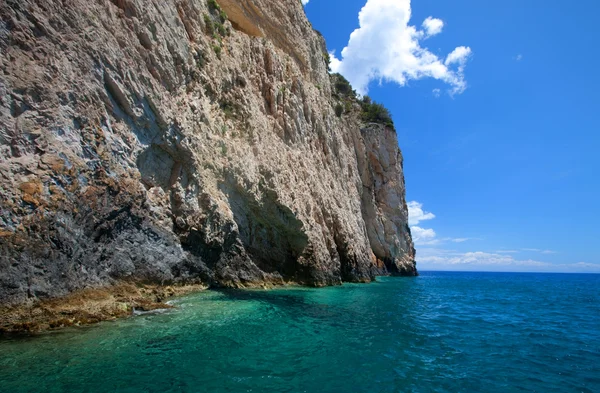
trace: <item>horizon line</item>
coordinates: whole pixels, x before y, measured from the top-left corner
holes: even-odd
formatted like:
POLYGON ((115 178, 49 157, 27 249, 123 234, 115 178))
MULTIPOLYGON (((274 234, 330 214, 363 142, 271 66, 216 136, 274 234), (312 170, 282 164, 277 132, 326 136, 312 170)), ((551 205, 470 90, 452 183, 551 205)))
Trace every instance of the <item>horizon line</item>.
POLYGON ((600 274, 600 272, 572 272, 550 271, 504 271, 484 270, 478 271, 480 270, 440 270, 420 269, 416 268, 418 272, 446 272, 469 273, 514 273, 537 274, 600 274))

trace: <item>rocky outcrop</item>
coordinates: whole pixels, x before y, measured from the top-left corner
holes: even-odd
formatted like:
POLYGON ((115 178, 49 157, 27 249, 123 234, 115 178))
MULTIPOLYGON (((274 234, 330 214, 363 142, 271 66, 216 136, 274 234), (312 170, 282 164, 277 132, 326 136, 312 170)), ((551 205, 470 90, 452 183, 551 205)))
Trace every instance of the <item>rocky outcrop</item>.
POLYGON ((173 308, 168 300, 175 296, 180 296, 206 289, 203 285, 178 286, 142 285, 136 283, 120 283, 108 287, 88 288, 71 293, 63 297, 43 299, 24 307, 20 304, 0 305, 0 337, 12 334, 31 334, 53 329, 59 329, 72 326, 80 326, 92 324, 102 321, 149 313, 157 313, 173 308))
POLYGON ((311 28, 299 1, 233 0, 70 0, 8 0, 0 3, 0 302, 15 303, 62 296, 80 289, 109 285, 126 280, 167 285, 188 284, 239 287, 292 282, 309 285, 334 285, 343 281, 366 282, 381 274, 416 275, 413 247, 407 217, 401 155, 393 127, 362 122, 359 104, 346 101, 341 112, 340 96, 328 75, 323 38, 311 28))

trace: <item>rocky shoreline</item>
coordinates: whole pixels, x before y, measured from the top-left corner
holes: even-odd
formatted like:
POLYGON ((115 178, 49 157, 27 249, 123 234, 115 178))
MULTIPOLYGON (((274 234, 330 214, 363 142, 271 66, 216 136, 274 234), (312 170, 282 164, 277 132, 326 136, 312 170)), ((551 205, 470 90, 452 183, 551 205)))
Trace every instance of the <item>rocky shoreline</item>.
MULTIPOLYGON (((114 285, 79 290, 62 297, 41 300, 37 299, 29 303, 24 303, 0 306, 0 339, 7 336, 36 334, 64 329, 64 328, 85 326, 135 316, 137 312, 149 312, 177 308, 169 303, 175 298, 211 289, 208 285, 201 283, 182 285, 164 285, 128 282, 121 282, 114 285)), ((288 282, 271 283, 265 282, 260 284, 245 286, 244 289, 269 289, 302 285, 298 283, 288 282)), ((362 284, 367 284, 373 281, 363 281, 362 284)))
POLYGON ((123 282, 112 286, 97 288, 84 289, 62 297, 37 301, 30 304, 22 304, 0 307, 0 336, 16 334, 33 334, 75 326, 83 326, 132 316, 137 311, 149 311, 174 308, 166 302, 175 297, 206 290, 207 286, 200 284, 195 284, 180 286, 166 286, 130 283, 123 282))

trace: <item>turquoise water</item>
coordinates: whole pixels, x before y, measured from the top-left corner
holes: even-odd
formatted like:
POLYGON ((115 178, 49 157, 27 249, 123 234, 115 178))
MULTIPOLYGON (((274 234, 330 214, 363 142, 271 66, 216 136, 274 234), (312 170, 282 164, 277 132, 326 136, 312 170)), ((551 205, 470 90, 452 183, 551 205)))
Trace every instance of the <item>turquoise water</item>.
POLYGON ((147 315, 91 327, 47 334, 32 338, 0 341, 0 392, 407 392, 600 392, 600 275, 457 273, 424 272, 419 278, 381 278, 377 283, 318 289, 291 288, 268 291, 209 291, 176 300, 179 309, 156 315, 147 315))

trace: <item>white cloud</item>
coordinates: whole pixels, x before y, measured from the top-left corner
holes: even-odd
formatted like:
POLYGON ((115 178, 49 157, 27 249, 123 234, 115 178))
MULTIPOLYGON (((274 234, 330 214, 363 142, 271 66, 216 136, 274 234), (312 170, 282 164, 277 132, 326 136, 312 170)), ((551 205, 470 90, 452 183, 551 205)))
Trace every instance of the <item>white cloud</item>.
POLYGON ((306 5, 309 1, 310 0, 301 0, 303 5, 306 5))
POLYGON ((437 238, 436 232, 432 229, 423 228, 416 225, 423 221, 430 220, 436 218, 433 213, 423 210, 423 204, 416 201, 412 201, 407 203, 409 215, 409 223, 411 230, 413 240, 416 245, 436 245, 445 242, 461 243, 474 239, 470 238, 437 238))
POLYGON ((340 68, 342 67, 342 62, 336 56, 336 51, 334 50, 329 52, 330 57, 330 61, 329 65, 330 65, 331 72, 340 72, 340 68))
POLYGON ((432 92, 435 98, 439 98, 441 94, 441 90, 438 88, 434 89, 433 88, 432 92))
POLYGON ((407 203, 409 216, 409 225, 417 225, 422 221, 434 219, 435 217, 434 213, 427 212, 423 210, 423 206, 420 202, 412 201, 407 203))
POLYGON ((423 206, 420 202, 412 201, 407 203, 409 216, 409 224, 411 227, 411 232, 413 240, 416 245, 430 245, 437 244, 436 234, 433 229, 425 229, 415 225, 419 224, 422 221, 430 220, 435 218, 434 214, 423 210, 423 206))
POLYGON ((444 250, 437 248, 422 248, 417 254, 417 261, 421 267, 426 269, 455 270, 505 271, 579 272, 600 272, 600 264, 588 263, 584 262, 563 264, 551 263, 529 259, 518 259, 511 255, 501 254, 497 252, 493 253, 479 251, 462 253, 449 250, 444 250))
POLYGON ((339 58, 332 54, 331 59, 331 71, 341 73, 348 79, 360 94, 367 94, 369 82, 376 80, 393 81, 404 87, 410 80, 433 78, 444 82, 450 86, 450 94, 460 94, 468 87, 464 77, 465 63, 472 53, 470 48, 462 46, 455 49, 444 61, 426 48, 421 47, 420 41, 442 31, 443 21, 430 17, 423 22, 424 31, 409 25, 411 14, 411 0, 368 0, 359 14, 359 27, 350 36, 347 46, 343 49, 339 58))
POLYGON ((524 57, 520 54, 518 54, 515 58, 515 59, 517 62, 522 60, 523 58, 524 57))
POLYGON ((440 19, 434 18, 430 16, 430 17, 426 18, 422 24, 423 28, 425 29, 425 33, 427 37, 430 37, 438 34, 441 33, 444 26, 444 22, 440 19))
POLYGON ((578 269, 587 270, 594 272, 600 273, 600 264, 591 263, 583 262, 579 262, 577 263, 572 264, 568 264, 558 265, 561 266, 567 266, 578 269))
POLYGON ((531 252, 540 253, 546 255, 558 254, 558 252, 551 250, 546 250, 535 248, 522 248, 520 249, 514 249, 510 250, 502 249, 495 251, 495 253, 502 254, 515 254, 525 252, 531 252))
POLYGON ((449 266, 498 266, 498 265, 506 267, 515 266, 520 266, 539 267, 547 265, 542 262, 531 260, 518 260, 509 255, 490 253, 477 251, 475 252, 457 253, 451 252, 440 255, 426 255, 417 256, 417 261, 423 263, 430 263, 449 266))
POLYGON ((503 249, 493 252, 476 251, 464 252, 443 249, 441 245, 448 245, 452 243, 461 244, 471 240, 481 240, 481 238, 455 238, 447 237, 439 238, 434 229, 417 226, 420 222, 434 219, 436 215, 423 209, 423 204, 416 201, 408 202, 409 222, 413 240, 418 249, 416 258, 420 268, 427 270, 454 270, 477 271, 506 271, 525 272, 529 271, 550 272, 600 272, 600 264, 588 263, 583 262, 567 264, 551 263, 538 260, 519 255, 527 252, 542 255, 558 254, 556 251, 537 248, 503 249))
POLYGON ((433 229, 427 229, 421 228, 417 226, 411 226, 411 232, 414 243, 418 245, 431 245, 439 243, 436 237, 437 235, 433 229))
POLYGON ((515 265, 538 266, 546 265, 544 263, 532 260, 517 260, 508 255, 495 254, 478 251, 476 252, 468 252, 456 257, 451 258, 447 261, 451 264, 456 264, 499 265, 515 265))
POLYGON ((462 66, 471 54, 471 48, 462 46, 454 49, 447 57, 445 61, 446 65, 458 64, 462 66))
POLYGON ((461 243, 471 240, 470 238, 453 238, 455 239, 450 239, 452 242, 457 243, 461 243))
POLYGON ((558 252, 550 250, 545 250, 534 248, 522 248, 521 251, 534 252, 540 253, 543 254, 555 254, 558 252))

